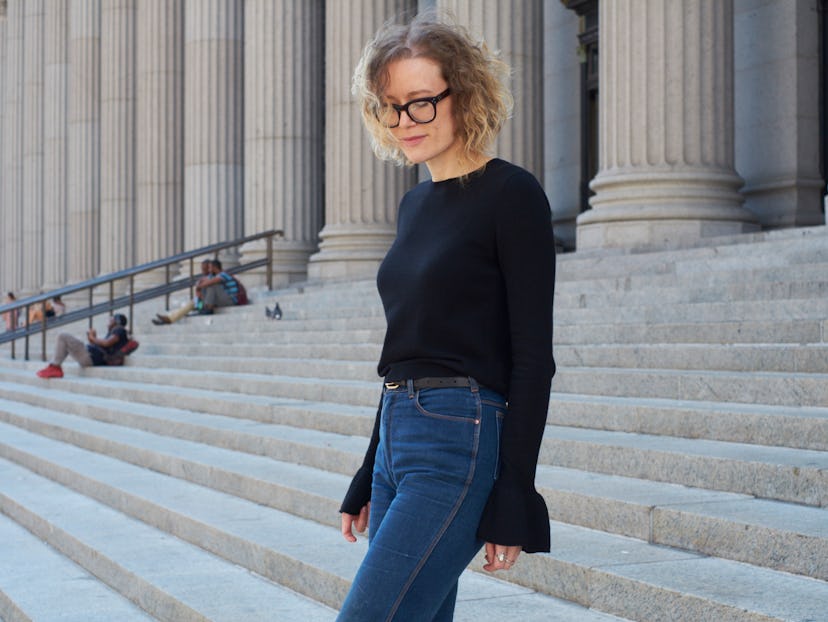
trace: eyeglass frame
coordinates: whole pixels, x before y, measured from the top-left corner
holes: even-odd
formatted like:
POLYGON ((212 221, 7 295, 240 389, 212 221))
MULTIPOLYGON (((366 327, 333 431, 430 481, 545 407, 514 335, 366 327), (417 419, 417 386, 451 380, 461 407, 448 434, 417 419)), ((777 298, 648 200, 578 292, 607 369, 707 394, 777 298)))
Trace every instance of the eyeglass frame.
MULTIPOLYGON (((398 127, 401 121, 402 112, 406 113, 410 120, 417 124, 427 124, 433 122, 437 115, 437 103, 449 96, 451 93, 451 88, 446 88, 444 91, 433 97, 426 97, 414 99, 404 104, 400 105, 391 103, 390 105, 398 114, 398 119, 396 123, 392 125, 383 124, 386 128, 391 129, 398 127), (415 119, 409 114, 408 109, 412 104, 422 103, 427 102, 432 104, 434 115, 429 121, 419 121, 415 119)), ((377 114, 378 119, 382 124, 380 110, 377 114)))

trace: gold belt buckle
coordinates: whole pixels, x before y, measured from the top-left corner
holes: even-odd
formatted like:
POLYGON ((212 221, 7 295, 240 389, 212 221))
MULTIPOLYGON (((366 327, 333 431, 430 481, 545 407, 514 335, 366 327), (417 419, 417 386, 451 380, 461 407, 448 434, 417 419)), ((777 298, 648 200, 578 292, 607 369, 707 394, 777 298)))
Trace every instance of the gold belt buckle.
POLYGON ((396 382, 387 382, 383 384, 385 384, 385 388, 391 390, 392 390, 396 389, 400 387, 400 384, 396 382))

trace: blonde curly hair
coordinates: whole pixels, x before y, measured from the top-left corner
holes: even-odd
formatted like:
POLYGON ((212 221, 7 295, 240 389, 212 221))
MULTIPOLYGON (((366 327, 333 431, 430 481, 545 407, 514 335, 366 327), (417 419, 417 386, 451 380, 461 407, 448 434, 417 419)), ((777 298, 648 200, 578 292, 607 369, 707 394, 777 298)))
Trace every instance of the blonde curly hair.
POLYGON ((470 161, 481 155, 487 154, 504 123, 510 117, 513 107, 513 99, 509 88, 510 68, 487 48, 486 43, 474 41, 467 30, 446 16, 439 19, 434 11, 417 15, 409 24, 386 23, 366 45, 353 77, 353 92, 360 104, 363 121, 370 135, 372 147, 377 157, 403 165, 412 165, 387 127, 380 122, 379 113, 383 104, 382 97, 388 82, 388 65, 399 60, 413 58, 428 58, 438 64, 451 91, 453 114, 462 146, 461 155, 470 161))

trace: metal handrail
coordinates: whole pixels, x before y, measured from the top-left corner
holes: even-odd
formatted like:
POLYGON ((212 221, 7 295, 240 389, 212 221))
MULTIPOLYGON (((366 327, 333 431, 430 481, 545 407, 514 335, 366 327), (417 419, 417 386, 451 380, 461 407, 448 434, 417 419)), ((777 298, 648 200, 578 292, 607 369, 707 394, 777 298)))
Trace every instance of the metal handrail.
POLYGON ((133 325, 134 304, 165 295, 165 305, 169 306, 170 293, 189 288, 191 298, 195 282, 195 258, 216 254, 225 249, 237 247, 265 238, 266 248, 265 257, 227 268, 228 273, 240 273, 260 267, 266 267, 266 281, 268 289, 273 289, 273 239, 284 235, 282 230, 270 230, 230 241, 212 244, 195 250, 183 252, 172 256, 90 279, 56 289, 0 306, 0 314, 24 310, 26 322, 24 326, 0 333, 0 345, 11 342, 11 357, 15 359, 15 345, 17 340, 24 339, 24 359, 29 361, 29 338, 40 333, 42 337, 41 358, 46 359, 46 330, 88 318, 91 329, 95 316, 110 313, 119 308, 128 307, 129 326, 133 325), (88 305, 51 318, 46 318, 46 301, 58 296, 62 297, 84 290, 88 291, 88 305), (135 277, 143 273, 164 268, 165 282, 135 291, 135 277), (189 276, 171 280, 170 266, 189 260, 189 276), (93 297, 95 289, 107 285, 109 291, 107 300, 95 303, 93 297), (114 282, 129 279, 128 293, 115 296, 114 282), (29 323, 30 309, 38 304, 41 308, 41 322, 29 323))

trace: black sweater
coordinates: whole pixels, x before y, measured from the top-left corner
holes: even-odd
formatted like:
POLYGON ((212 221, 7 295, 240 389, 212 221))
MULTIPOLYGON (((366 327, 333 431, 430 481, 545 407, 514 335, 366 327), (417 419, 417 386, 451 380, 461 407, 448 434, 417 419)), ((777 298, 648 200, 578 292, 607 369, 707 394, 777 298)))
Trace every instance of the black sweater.
MULTIPOLYGON (((502 393, 509 402, 501 439, 501 473, 490 496, 477 533, 483 540, 504 545, 521 545, 526 552, 549 551, 548 508, 534 487, 536 464, 546 420, 551 380, 555 370, 552 352, 552 318, 555 265, 554 243, 548 202, 542 188, 529 172, 496 158, 463 182, 457 179, 421 183, 404 196, 399 209, 397 237, 380 267, 377 280, 387 319, 387 332, 377 371, 389 380, 439 376, 471 376, 483 385, 502 393)), ((340 509, 354 515, 369 501, 374 458, 378 441, 379 411, 369 449, 340 509)))

